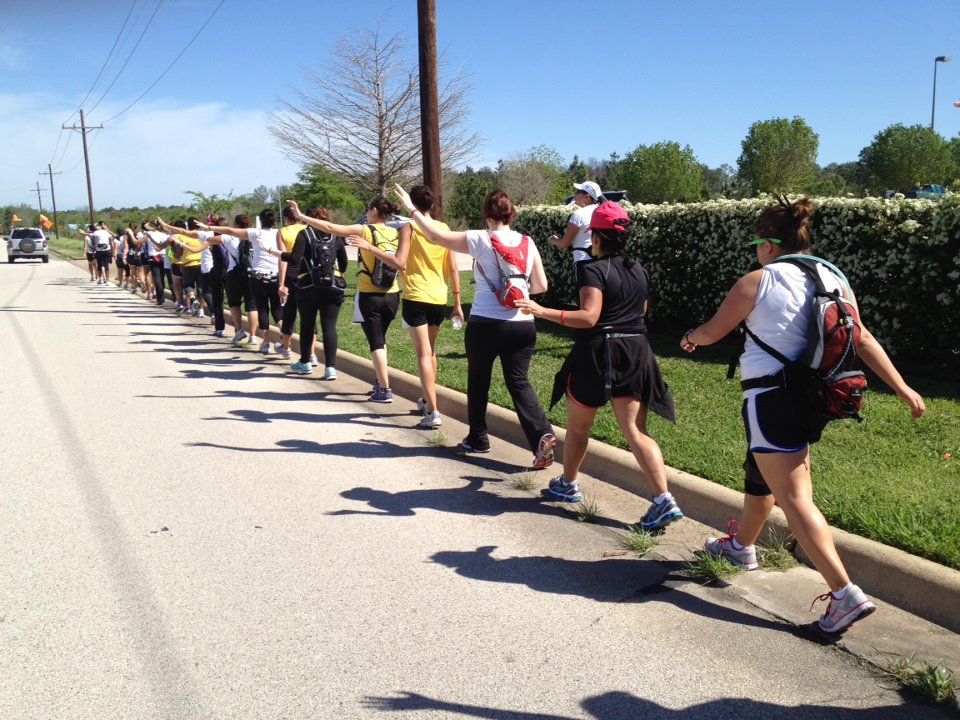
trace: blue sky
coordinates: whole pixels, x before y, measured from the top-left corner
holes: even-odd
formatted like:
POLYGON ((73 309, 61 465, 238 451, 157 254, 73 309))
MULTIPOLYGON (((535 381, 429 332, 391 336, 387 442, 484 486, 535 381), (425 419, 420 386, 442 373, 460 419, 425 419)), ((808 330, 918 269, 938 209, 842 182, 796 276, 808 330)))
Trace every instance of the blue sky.
MULTIPOLYGON (((463 68, 471 75, 470 124, 484 139, 472 164, 478 168, 545 143, 567 160, 623 154, 639 145, 670 139, 690 146, 707 165, 736 164, 742 140, 753 121, 801 115, 820 136, 819 163, 853 161, 878 131, 894 123, 929 124, 935 56, 951 55, 954 61, 938 65, 936 127, 948 139, 960 131, 960 52, 960 3, 954 0, 916 2, 812 0, 805 3, 689 0, 677 3, 620 0, 590 4, 560 0, 437 0, 438 41, 451 69, 463 68)), ((46 163, 54 165, 58 208, 85 207, 86 193, 79 133, 59 130, 62 123, 79 123, 74 111, 83 103, 89 125, 105 124, 105 130, 89 135, 96 207, 187 203, 186 189, 222 195, 293 182, 297 167, 283 156, 266 130, 267 117, 303 78, 303 67, 322 72, 338 36, 370 30, 381 20, 384 34, 405 33, 412 58, 416 53, 416 1, 226 0, 191 47, 145 98, 114 118, 152 84, 220 4, 220 0, 5 0, 0 6, 0 134, 5 141, 0 161, 0 203, 36 203, 35 182, 47 190, 46 163), (87 97, 129 13, 130 21, 100 82, 87 97), (152 21, 122 72, 117 73, 152 14, 152 21)))

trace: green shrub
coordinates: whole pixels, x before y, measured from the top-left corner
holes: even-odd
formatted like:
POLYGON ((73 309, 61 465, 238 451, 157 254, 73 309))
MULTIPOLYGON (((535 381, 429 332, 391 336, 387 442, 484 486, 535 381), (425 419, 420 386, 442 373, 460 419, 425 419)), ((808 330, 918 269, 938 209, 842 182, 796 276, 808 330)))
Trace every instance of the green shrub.
MULTIPOLYGON (((851 280, 866 324, 887 349, 895 353, 925 354, 952 359, 960 350, 960 340, 950 328, 950 321, 960 310, 960 195, 948 195, 940 201, 867 198, 863 199, 825 198, 817 201, 819 211, 813 216, 812 235, 815 253, 838 266, 851 280)), ((629 252, 640 260, 652 277, 651 318, 671 325, 690 326, 710 317, 735 281, 755 263, 754 252, 744 244, 753 237, 753 222, 769 198, 741 200, 713 200, 701 203, 649 205, 625 205, 634 222, 629 252)), ((574 304, 571 253, 551 247, 543 240, 552 233, 563 235, 571 210, 567 207, 520 207, 514 227, 532 236, 538 243, 551 286, 550 301, 556 304, 574 304)))

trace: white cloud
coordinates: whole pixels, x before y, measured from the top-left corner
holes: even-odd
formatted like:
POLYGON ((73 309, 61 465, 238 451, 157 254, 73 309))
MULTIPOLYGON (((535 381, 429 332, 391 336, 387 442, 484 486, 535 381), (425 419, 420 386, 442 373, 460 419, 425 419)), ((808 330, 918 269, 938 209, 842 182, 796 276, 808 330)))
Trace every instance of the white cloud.
MULTIPOLYGON (((271 186, 295 181, 297 166, 281 155, 267 129, 267 112, 256 108, 233 108, 221 103, 190 104, 179 101, 167 103, 145 101, 106 125, 104 129, 88 135, 95 207, 121 207, 187 203, 186 189, 211 194, 244 193, 261 184, 271 186)), ((36 201, 36 194, 29 191, 53 154, 62 121, 74 109, 41 95, 0 97, 0 105, 6 110, 0 120, 0 136, 8 138, 4 164, 0 175, 0 204, 36 201)), ((56 158, 63 175, 55 176, 58 209, 85 207, 87 197, 79 132, 64 131, 56 158), (63 160, 58 160, 70 133, 75 135, 63 160)), ((119 103, 112 107, 101 106, 86 122, 96 126, 123 108, 119 103)), ((42 189, 49 187, 46 178, 40 177, 42 189)), ((44 205, 49 207, 49 196, 45 193, 44 205)), ((69 122, 79 124, 78 117, 69 122)))

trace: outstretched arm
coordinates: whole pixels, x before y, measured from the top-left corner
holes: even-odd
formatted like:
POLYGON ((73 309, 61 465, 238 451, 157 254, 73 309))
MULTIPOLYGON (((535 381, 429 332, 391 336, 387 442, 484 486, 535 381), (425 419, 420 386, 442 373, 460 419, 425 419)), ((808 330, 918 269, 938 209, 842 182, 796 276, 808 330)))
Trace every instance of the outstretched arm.
POLYGON ((720 341, 751 313, 756 304, 756 298, 763 270, 756 270, 740 278, 730 291, 712 318, 706 322, 686 332, 681 340, 681 348, 687 352, 693 352, 698 345, 709 345, 720 341))
POLYGON ((422 214, 413 204, 408 194, 398 183, 393 190, 418 226, 423 230, 424 234, 431 242, 457 252, 468 253, 468 248, 466 232, 443 230, 430 218, 422 214))
POLYGON ((300 210, 296 201, 288 200, 287 203, 291 208, 295 217, 298 221, 330 234, 345 237, 352 235, 362 235, 364 225, 341 225, 322 220, 304 215, 300 210))

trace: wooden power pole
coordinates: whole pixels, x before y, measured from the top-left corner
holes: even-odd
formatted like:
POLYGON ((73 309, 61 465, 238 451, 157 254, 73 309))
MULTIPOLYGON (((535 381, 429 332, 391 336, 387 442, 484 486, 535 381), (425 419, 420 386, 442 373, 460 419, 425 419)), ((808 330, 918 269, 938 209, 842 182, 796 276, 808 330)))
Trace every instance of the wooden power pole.
POLYGON ((435 0, 417 0, 418 15, 419 63, 420 98, 423 171, 424 182, 432 191, 436 199, 436 205, 433 216, 442 219, 442 177, 439 122, 435 0))
POLYGON ((48 162, 48 171, 45 173, 41 172, 40 175, 49 175, 51 197, 53 209, 54 225, 56 237, 59 239, 59 229, 54 190, 53 176, 60 174, 52 172, 52 166, 48 162))
POLYGON ((95 129, 102 129, 102 125, 91 127, 85 126, 84 110, 79 110, 80 118, 80 127, 64 125, 62 129, 79 130, 82 137, 87 184, 90 219, 90 225, 96 224, 95 213, 92 194, 92 188, 87 141, 87 133, 95 129))

